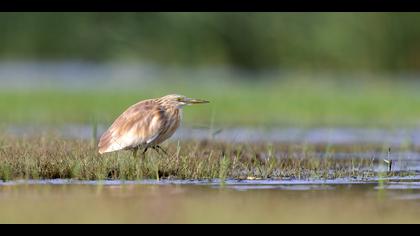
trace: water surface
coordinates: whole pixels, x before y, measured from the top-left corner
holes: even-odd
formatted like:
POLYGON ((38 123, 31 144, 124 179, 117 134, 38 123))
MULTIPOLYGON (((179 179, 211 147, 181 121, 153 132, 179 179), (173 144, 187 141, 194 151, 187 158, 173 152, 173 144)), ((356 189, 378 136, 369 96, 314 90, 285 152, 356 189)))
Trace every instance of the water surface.
POLYGON ((0 222, 5 223, 146 223, 420 223, 420 186, 417 180, 398 180, 381 183, 345 183, 305 182, 229 181, 225 184, 194 181, 157 182, 152 180, 135 183, 106 182, 102 184, 82 182, 76 184, 68 180, 49 180, 51 182, 26 184, 22 181, 18 184, 0 185, 0 222))

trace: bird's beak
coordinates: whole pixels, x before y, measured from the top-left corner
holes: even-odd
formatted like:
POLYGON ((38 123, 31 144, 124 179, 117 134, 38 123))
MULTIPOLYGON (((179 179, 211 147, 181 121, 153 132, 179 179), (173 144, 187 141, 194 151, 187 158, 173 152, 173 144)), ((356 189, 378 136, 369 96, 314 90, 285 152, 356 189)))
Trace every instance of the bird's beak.
POLYGON ((183 101, 187 104, 198 104, 209 103, 209 101, 203 100, 201 99, 187 98, 183 101))

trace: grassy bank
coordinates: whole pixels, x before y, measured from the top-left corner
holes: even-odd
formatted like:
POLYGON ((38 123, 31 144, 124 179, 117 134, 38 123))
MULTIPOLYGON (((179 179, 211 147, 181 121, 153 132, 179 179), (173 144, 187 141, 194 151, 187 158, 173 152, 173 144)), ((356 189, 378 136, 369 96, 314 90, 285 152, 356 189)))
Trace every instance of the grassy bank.
POLYGON ((218 178, 222 179, 231 178, 240 179, 271 178, 275 179, 288 178, 304 179, 309 178, 372 177, 381 175, 410 175, 415 173, 405 172, 378 173, 374 169, 383 164, 382 160, 364 159, 356 157, 347 159, 334 159, 334 152, 347 151, 357 152, 371 150, 384 151, 377 147, 342 147, 277 144, 273 145, 259 144, 237 144, 215 143, 211 141, 174 143, 169 142, 166 146, 169 156, 160 155, 152 150, 148 152, 145 158, 133 158, 130 152, 123 151, 99 156, 91 141, 65 140, 54 137, 24 138, 3 137, 0 142, 0 179, 4 180, 21 179, 39 179, 70 178, 84 180, 122 179, 131 180, 164 178, 187 179, 211 179, 218 178), (325 158, 315 158, 315 152, 327 153, 325 158))
POLYGON ((13 91, 3 90, 0 94, 0 124, 15 123, 41 123, 45 124, 68 123, 87 123, 98 122, 104 124, 109 124, 123 111, 129 106, 140 100, 172 93, 180 93, 188 96, 208 99, 212 103, 202 106, 186 107, 184 117, 188 125, 197 126, 209 126, 213 124, 221 126, 260 126, 264 127, 275 126, 354 126, 384 127, 397 126, 418 126, 420 121, 420 97, 418 91, 419 85, 414 83, 400 82, 358 82, 360 83, 311 81, 303 82, 284 81, 282 82, 248 83, 230 83, 208 86, 177 84, 166 86, 139 87, 138 89, 114 90, 87 89, 83 91, 76 91, 60 89, 29 90, 13 91))

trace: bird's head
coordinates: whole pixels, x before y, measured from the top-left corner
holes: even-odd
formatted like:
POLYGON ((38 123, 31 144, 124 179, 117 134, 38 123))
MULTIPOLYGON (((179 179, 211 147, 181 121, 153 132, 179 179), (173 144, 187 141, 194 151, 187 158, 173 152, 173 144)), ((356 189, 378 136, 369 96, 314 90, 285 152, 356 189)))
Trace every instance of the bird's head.
POLYGON ((164 106, 169 106, 179 108, 181 108, 186 105, 201 104, 205 103, 209 103, 209 101, 204 100, 200 99, 190 98, 182 95, 172 94, 163 97, 159 99, 160 103, 164 106))

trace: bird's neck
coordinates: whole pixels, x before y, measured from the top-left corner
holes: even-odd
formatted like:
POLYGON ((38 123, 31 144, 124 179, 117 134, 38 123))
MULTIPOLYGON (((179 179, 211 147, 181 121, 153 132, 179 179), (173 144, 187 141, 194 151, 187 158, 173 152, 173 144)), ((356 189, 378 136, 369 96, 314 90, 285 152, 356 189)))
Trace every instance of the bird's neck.
POLYGON ((182 117, 183 110, 182 107, 177 108, 171 107, 172 108, 167 108, 166 111, 168 113, 172 116, 179 116, 180 120, 182 117))

